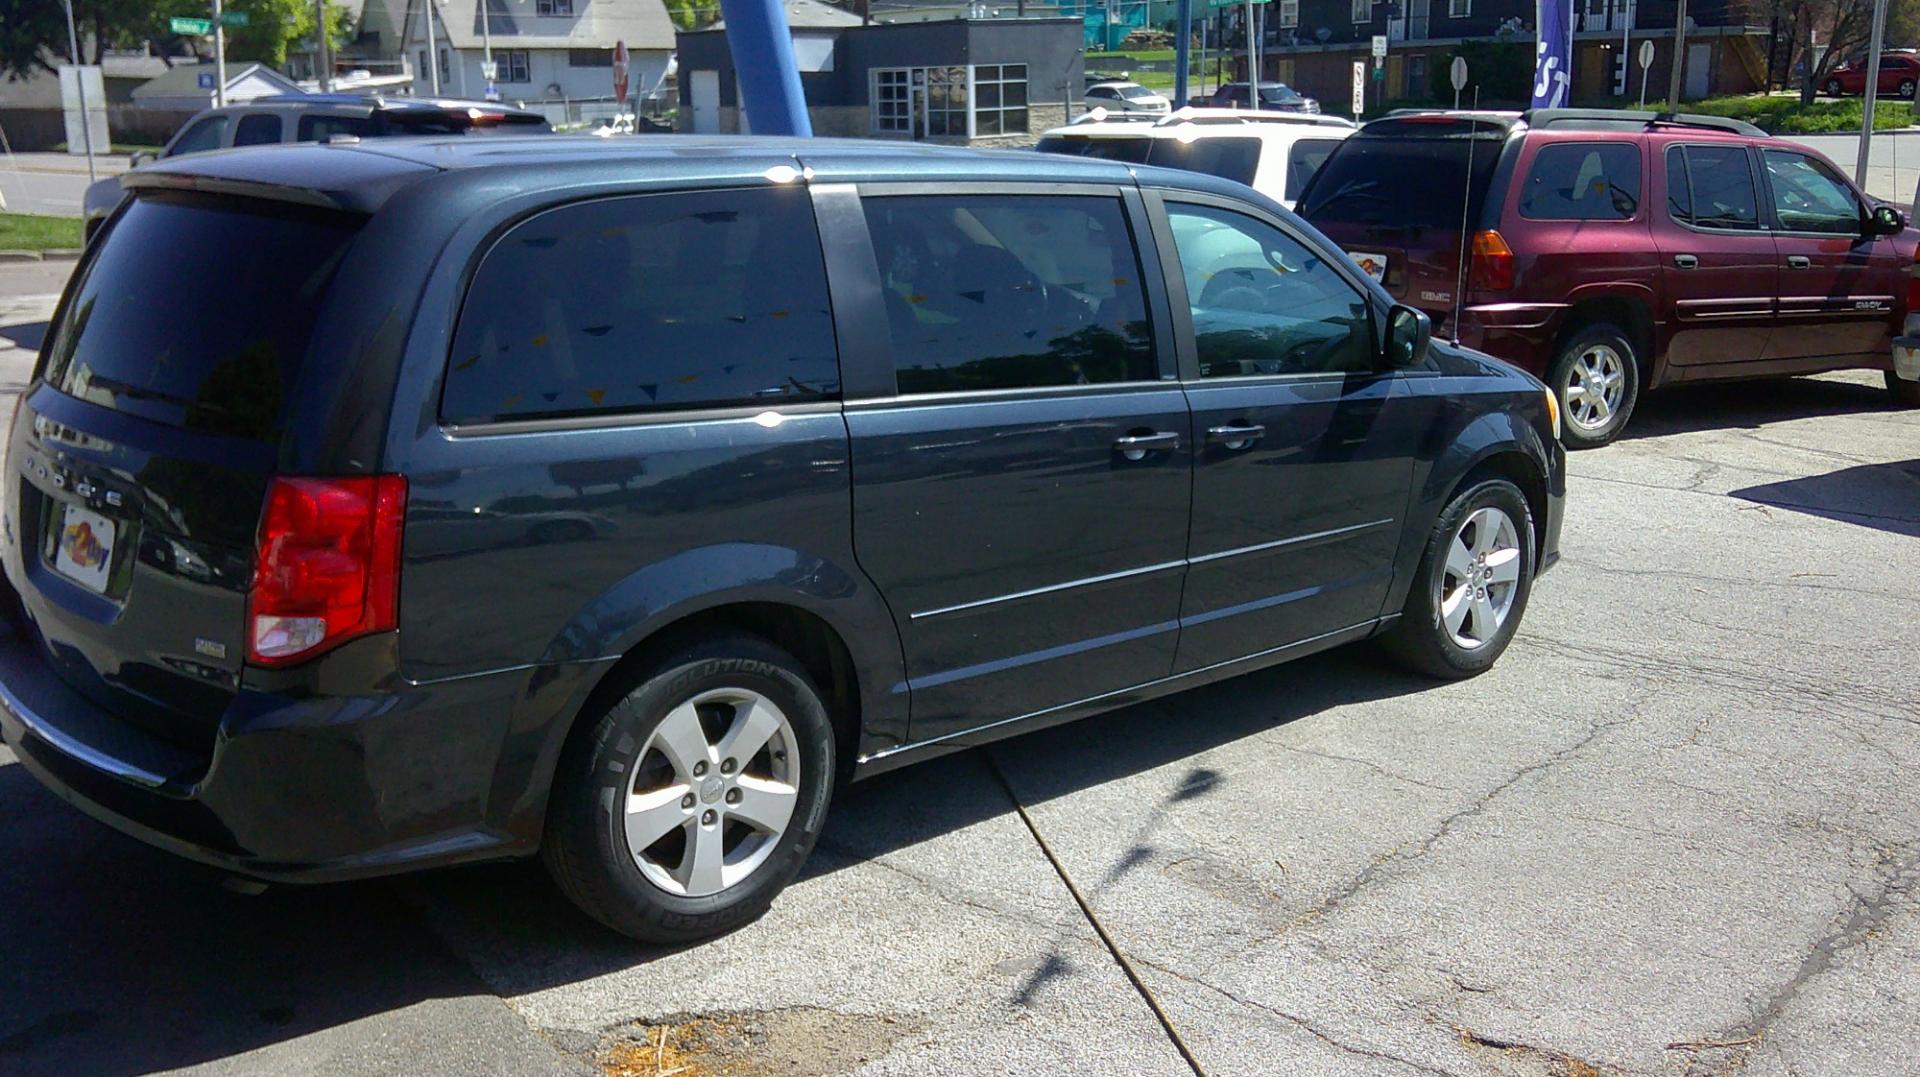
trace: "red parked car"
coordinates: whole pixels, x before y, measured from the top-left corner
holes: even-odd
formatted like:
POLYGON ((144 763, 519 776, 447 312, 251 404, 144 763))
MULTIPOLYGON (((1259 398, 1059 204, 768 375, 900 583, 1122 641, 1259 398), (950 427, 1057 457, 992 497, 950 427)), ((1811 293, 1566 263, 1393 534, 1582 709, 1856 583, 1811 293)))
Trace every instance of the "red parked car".
MULTIPOLYGON (((1907 99, 1914 99, 1916 86, 1920 84, 1920 56, 1905 51, 1881 54, 1877 94, 1892 95, 1907 99)), ((1864 95, 1868 74, 1866 58, 1862 58, 1843 64, 1829 73, 1822 85, 1823 92, 1829 96, 1864 95)))
POLYGON ((1920 238, 1898 210, 1867 198, 1821 154, 1728 119, 1593 110, 1540 110, 1525 114, 1459 113, 1400 114, 1370 123, 1340 143, 1300 197, 1298 212, 1372 271, 1395 298, 1428 311, 1439 332, 1540 375, 1562 399, 1564 440, 1571 449, 1605 444, 1622 431, 1642 389, 1686 381, 1806 374, 1840 368, 1883 369, 1897 402, 1920 406, 1920 384, 1893 377, 1892 342, 1908 309, 1917 308, 1910 272, 1920 238))

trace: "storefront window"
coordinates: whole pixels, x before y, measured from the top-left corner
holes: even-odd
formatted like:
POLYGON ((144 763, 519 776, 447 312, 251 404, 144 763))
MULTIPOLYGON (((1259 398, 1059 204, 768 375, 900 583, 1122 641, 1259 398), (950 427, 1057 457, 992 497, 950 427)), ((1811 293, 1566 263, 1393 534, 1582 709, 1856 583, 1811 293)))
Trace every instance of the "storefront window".
POLYGON ((876 69, 873 73, 874 83, 871 101, 873 128, 876 132, 893 133, 906 133, 910 132, 909 91, 909 69, 876 69))
POLYGON ((1027 65, 1023 64, 979 65, 974 70, 975 108, 975 131, 978 136, 1025 133, 1029 131, 1027 65))

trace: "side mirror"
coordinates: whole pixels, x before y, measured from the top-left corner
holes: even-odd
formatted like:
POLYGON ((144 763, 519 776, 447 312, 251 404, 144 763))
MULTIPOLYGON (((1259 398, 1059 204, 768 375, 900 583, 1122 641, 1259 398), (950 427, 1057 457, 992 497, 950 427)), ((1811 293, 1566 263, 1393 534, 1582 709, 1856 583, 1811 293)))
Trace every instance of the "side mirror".
POLYGON ((1420 365, 1427 356, 1431 339, 1431 321, 1428 315, 1412 307, 1396 304, 1388 312, 1386 339, 1383 357, 1389 368, 1402 368, 1420 365))
POLYGON ((1895 235, 1904 230, 1908 221, 1899 209, 1886 205, 1878 205, 1872 212, 1869 219, 1869 234, 1874 236, 1895 235))
POLYGON ((133 153, 130 159, 130 168, 137 168, 152 162, 157 159, 157 155, 150 151, 140 151, 133 153))

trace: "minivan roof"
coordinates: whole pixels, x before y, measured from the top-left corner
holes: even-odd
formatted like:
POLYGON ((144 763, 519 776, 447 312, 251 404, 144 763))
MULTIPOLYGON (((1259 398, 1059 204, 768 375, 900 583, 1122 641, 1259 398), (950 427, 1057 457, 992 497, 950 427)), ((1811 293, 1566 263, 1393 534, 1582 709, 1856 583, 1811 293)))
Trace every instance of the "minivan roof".
POLYGON ((128 174, 124 182, 128 188, 198 189, 324 205, 371 214, 402 188, 440 172, 471 169, 497 170, 525 176, 531 189, 552 166, 603 166, 612 177, 656 168, 686 174, 689 162, 773 161, 790 164, 821 180, 1014 179, 1025 182, 1132 182, 1133 170, 1123 163, 1014 150, 989 150, 872 140, 683 135, 605 138, 593 136, 501 136, 482 139, 453 137, 383 138, 348 144, 284 144, 217 151, 163 161, 128 174))

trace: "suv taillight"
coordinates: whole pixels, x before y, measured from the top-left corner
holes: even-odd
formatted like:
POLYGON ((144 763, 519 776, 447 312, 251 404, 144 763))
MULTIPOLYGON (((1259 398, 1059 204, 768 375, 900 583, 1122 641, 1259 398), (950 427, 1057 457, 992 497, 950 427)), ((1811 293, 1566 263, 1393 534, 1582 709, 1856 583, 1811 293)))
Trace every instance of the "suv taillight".
POLYGON ((1471 241, 1471 257, 1469 277, 1469 288, 1475 290, 1507 291, 1513 287, 1515 279, 1515 259, 1513 253, 1498 231, 1484 230, 1474 234, 1471 241))
POLYGON ((396 624, 400 553, 407 489, 404 477, 388 476, 339 478, 274 478, 269 486, 260 527, 254 575, 248 605, 248 660, 259 665, 280 666, 302 661, 351 638, 392 629, 396 624))

